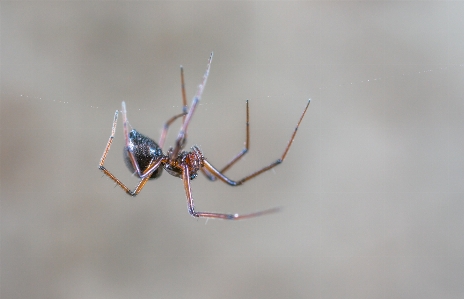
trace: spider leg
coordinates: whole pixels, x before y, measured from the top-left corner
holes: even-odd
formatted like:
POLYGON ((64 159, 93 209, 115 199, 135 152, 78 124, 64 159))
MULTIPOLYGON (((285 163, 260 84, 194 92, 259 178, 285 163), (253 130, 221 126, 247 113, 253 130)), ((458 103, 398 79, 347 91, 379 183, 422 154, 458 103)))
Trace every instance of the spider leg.
POLYGON ((240 215, 238 214, 230 214, 207 212, 196 212, 194 208, 194 204, 190 184, 190 178, 189 171, 187 165, 183 165, 183 172, 182 177, 186 194, 188 206, 188 211, 191 216, 199 218, 214 218, 230 220, 237 220, 255 217, 271 213, 279 212, 280 208, 274 208, 253 213, 240 215))
MULTIPOLYGON (((143 172, 141 169, 133 153, 130 149, 130 145, 131 143, 129 135, 129 127, 130 125, 127 116, 127 112, 125 103, 123 100, 122 104, 122 108, 121 112, 123 117, 123 122, 125 141, 125 145, 127 149, 129 158, 138 176, 142 179, 148 176, 149 177, 159 166, 162 161, 162 158, 155 160, 154 158, 143 172)), ((169 124, 182 115, 177 115, 170 119, 165 126, 163 130, 162 138, 163 138, 162 142, 164 142, 163 134, 166 135, 169 124)))
POLYGON ((166 138, 169 126, 178 118, 184 116, 185 118, 186 113, 184 113, 176 115, 167 121, 164 125, 160 138, 158 145, 162 149, 164 145, 165 139, 166 138))
POLYGON ((130 141, 129 140, 129 128, 128 128, 130 125, 127 116, 127 112, 125 103, 123 100, 122 104, 122 108, 121 112, 123 117, 123 125, 125 140, 126 146, 129 145, 130 141))
POLYGON ((118 114, 118 110, 116 110, 113 123, 111 135, 106 146, 99 164, 99 169, 101 170, 117 184, 128 193, 130 194, 130 190, 118 179, 112 174, 103 166, 107 155, 109 151, 114 138, 115 133, 117 124, 118 114))
MULTIPOLYGON (((232 166, 244 155, 248 152, 249 148, 249 141, 250 137, 249 130, 249 108, 248 99, 246 102, 246 138, 244 148, 230 161, 218 172, 223 173, 226 171, 232 166)), ((202 173, 206 176, 209 180, 214 181, 216 180, 216 176, 213 175, 205 169, 201 168, 202 173)))
POLYGON ((138 184, 134 189, 134 191, 130 190, 127 186, 118 179, 109 171, 102 165, 99 166, 99 169, 103 171, 105 175, 106 175, 110 178, 118 185, 127 193, 132 196, 136 196, 143 188, 148 180, 149 180, 151 175, 159 166, 163 160, 162 159, 159 159, 152 161, 144 172, 142 173, 140 182, 138 184))
MULTIPOLYGON (((184 72, 182 64, 180 67, 181 83, 182 101, 182 111, 183 113, 182 126, 185 122, 186 116, 188 112, 188 107, 186 94, 184 76, 184 72)), ((184 139, 184 143, 185 143, 187 138, 187 134, 185 132, 184 139)))
POLYGON ((186 95, 185 85, 184 76, 183 66, 181 64, 180 68, 181 74, 181 82, 182 100, 183 104, 182 109, 183 115, 184 113, 183 124, 185 121, 185 115, 187 114, 188 110, 187 100, 186 95))
MULTIPOLYGON (((183 67, 181 64, 180 68, 181 72, 181 80, 182 102, 183 103, 182 110, 182 114, 177 115, 168 120, 165 124, 159 141, 159 145, 161 149, 163 148, 168 129, 170 125, 171 124, 178 118, 182 116, 183 116, 183 119, 182 124, 184 124, 186 116, 188 112, 188 108, 186 96, 185 86, 184 75, 183 67)), ((185 132, 184 139, 184 144, 186 139, 186 134, 185 132)))
POLYGON ((112 130, 111 134, 104 151, 99 164, 99 167, 102 167, 109 151, 114 138, 117 124, 118 114, 118 110, 116 110, 114 117, 113 123, 112 130))
MULTIPOLYGON (((129 129, 130 125, 127 116, 127 112, 125 103, 123 100, 122 105, 122 109, 121 111, 123 119, 123 125, 125 140, 125 146, 127 149, 129 158, 133 167, 140 178, 144 178, 146 175, 147 171, 151 167, 147 167, 143 173, 139 166, 137 161, 130 148, 131 141, 130 140, 129 133, 129 129)), ((152 162, 148 165, 150 166, 154 161, 150 161, 152 162)))
MULTIPOLYGON (((150 177, 152 173, 156 170, 163 161, 161 158, 153 161, 149 164, 145 171, 141 172, 138 166, 138 164, 135 160, 132 153, 129 150, 129 156, 131 159, 132 164, 136 167, 139 176, 141 180, 134 190, 132 191, 123 183, 118 179, 109 171, 103 166, 107 155, 109 151, 114 138, 117 125, 118 115, 118 111, 116 110, 114 117, 112 129, 110 137, 106 146, 99 164, 99 168, 103 173, 109 177, 118 185, 129 194, 133 196, 137 195, 141 190, 144 186, 150 177)), ((126 138, 126 142, 128 142, 127 127, 127 119, 125 105, 123 101, 123 108, 122 112, 124 121, 125 134, 126 138)))
POLYGON ((204 88, 206 84, 210 69, 213 53, 211 53, 208 62, 206 71, 203 77, 203 80, 199 86, 196 94, 193 99, 189 110, 185 118, 177 137, 175 146, 170 156, 170 160, 173 161, 177 156, 179 152, 184 146, 188 127, 196 107, 201 98, 204 88))
MULTIPOLYGON (((308 102, 297 124, 285 150, 281 157, 274 162, 269 165, 264 167, 241 179, 236 181, 232 180, 227 177, 220 171, 213 166, 206 160, 204 160, 204 167, 206 171, 206 175, 208 176, 208 174, 215 177, 224 182, 232 186, 236 186, 240 185, 249 180, 269 170, 283 162, 292 144, 297 132, 299 126, 301 122, 304 117, 308 107, 310 103, 309 99, 308 102)), ((226 166, 230 166, 242 156, 246 151, 243 154, 241 153, 236 157, 226 166)), ((243 149, 247 151, 247 148, 243 149)))

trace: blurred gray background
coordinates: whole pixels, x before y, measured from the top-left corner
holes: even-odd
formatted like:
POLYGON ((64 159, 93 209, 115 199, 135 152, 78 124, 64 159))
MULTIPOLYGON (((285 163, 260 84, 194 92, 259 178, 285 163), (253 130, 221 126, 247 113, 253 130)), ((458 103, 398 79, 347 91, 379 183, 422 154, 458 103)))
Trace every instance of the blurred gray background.
MULTIPOLYGON (((452 298, 462 298, 464 291, 464 52, 464 3, 447 1, 409 2, 144 2, 109 2, 1 1, 0 8, 1 109, 0 113, 1 247, 0 298, 452 298), (147 184, 138 197, 132 199, 96 168, 109 136, 114 112, 126 100, 131 125, 157 141, 164 121, 181 111, 179 64, 184 66, 189 102, 202 78, 210 51, 215 53, 208 83, 189 130, 188 146, 199 145, 211 163, 219 168, 242 149, 245 138, 245 101, 250 99, 251 151, 228 174, 236 180, 280 157, 308 98, 313 99, 284 164, 236 189, 200 176, 191 184, 198 211, 245 213, 282 205, 281 213, 238 222, 197 219, 188 216, 182 181, 167 174, 147 184)), ((123 136, 121 121, 105 166, 132 188, 137 182, 122 161, 123 136)), ((174 125, 166 145, 172 145, 180 123, 174 125)))

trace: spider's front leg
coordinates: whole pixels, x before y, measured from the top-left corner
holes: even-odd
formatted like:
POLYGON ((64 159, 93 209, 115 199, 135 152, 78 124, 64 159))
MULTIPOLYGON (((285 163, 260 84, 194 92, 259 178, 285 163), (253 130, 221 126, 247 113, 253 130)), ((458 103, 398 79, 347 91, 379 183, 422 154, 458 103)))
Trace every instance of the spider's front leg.
POLYGON ((188 206, 188 211, 191 216, 199 218, 214 218, 230 220, 237 220, 255 217, 267 214, 278 212, 281 209, 277 208, 274 208, 266 210, 253 213, 240 215, 238 214, 230 214, 207 212, 196 212, 194 206, 193 198, 191 190, 190 181, 190 175, 189 170, 187 164, 182 167, 183 172, 182 177, 186 194, 188 206))
MULTIPOLYGON (((175 146, 170 156, 170 161, 174 161, 185 144, 187 133, 188 126, 190 122, 194 112, 200 100, 210 72, 211 65, 213 54, 211 52, 208 62, 206 71, 204 75, 201 83, 198 87, 197 92, 192 101, 192 103, 183 121, 183 123, 177 137, 175 146)), ((186 109, 186 102, 184 99, 184 109, 186 109)), ((181 73, 182 79, 183 81, 183 73, 181 73)), ((183 94, 185 90, 183 87, 183 94)))
MULTIPOLYGON (((182 113, 177 115, 176 115, 167 121, 164 126, 160 137, 159 143, 158 143, 161 149, 163 148, 164 144, 167 134, 169 126, 179 117, 183 117, 182 125, 182 127, 185 122, 185 119, 188 113, 188 107, 186 97, 186 95, 184 77, 183 67, 181 66, 180 65, 181 73, 181 80, 182 102, 182 113)), ((185 143, 186 139, 186 134, 185 132, 183 139, 183 143, 185 143)))

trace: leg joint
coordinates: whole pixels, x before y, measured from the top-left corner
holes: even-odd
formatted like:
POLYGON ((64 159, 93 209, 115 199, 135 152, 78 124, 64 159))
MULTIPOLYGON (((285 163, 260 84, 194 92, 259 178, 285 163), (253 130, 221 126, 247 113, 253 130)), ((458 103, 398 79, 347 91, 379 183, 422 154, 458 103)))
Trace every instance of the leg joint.
POLYGON ((191 216, 197 218, 201 217, 198 214, 198 213, 195 212, 193 205, 191 207, 189 204, 188 209, 188 211, 191 216))

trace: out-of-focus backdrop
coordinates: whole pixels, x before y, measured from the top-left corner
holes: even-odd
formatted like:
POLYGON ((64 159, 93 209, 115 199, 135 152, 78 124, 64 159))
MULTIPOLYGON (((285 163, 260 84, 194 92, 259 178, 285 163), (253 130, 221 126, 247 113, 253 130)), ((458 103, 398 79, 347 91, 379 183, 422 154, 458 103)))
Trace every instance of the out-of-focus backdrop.
MULTIPOLYGON (((407 2, 194 2, 108 2, 2 1, 0 8, 1 109, 0 113, 1 247, 0 298, 402 298, 462 298, 464 291, 464 54, 464 3, 451 1, 407 2), (115 110, 126 100, 131 125, 157 141, 164 121, 181 111, 180 64, 184 66, 189 103, 201 80, 211 50, 215 53, 208 83, 189 130, 188 146, 199 145, 211 163, 219 168, 242 149, 245 138, 245 100, 250 100, 251 150, 228 174, 238 179, 280 157, 309 97, 312 101, 284 164, 236 189, 200 176, 191 183, 198 211, 245 213, 278 206, 284 207, 280 213, 239 222, 193 219, 187 212, 182 181, 165 173, 159 180, 150 181, 137 198, 131 198, 96 168, 109 136, 115 110)), ((123 139, 121 121, 105 166, 130 187, 137 184, 122 160, 123 139)), ((175 123, 166 144, 172 144, 180 124, 175 123)))

